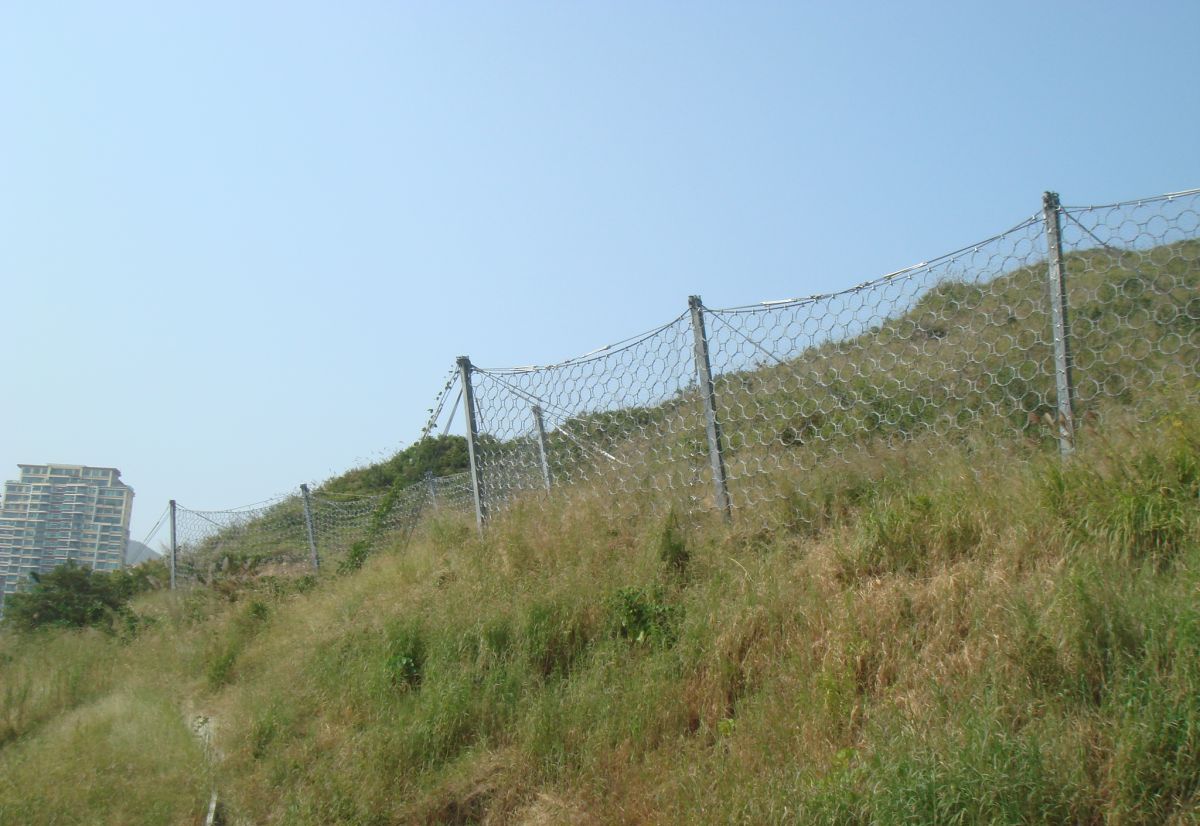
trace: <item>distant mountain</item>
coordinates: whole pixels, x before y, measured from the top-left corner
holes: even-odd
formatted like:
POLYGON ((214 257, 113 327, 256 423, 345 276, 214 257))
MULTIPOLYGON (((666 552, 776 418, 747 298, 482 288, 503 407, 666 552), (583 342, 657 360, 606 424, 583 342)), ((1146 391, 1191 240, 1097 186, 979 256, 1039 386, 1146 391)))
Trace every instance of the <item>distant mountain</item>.
POLYGON ((127 545, 125 555, 125 566, 131 566, 136 565, 146 561, 158 559, 161 555, 148 546, 140 542, 134 540, 130 540, 127 545))

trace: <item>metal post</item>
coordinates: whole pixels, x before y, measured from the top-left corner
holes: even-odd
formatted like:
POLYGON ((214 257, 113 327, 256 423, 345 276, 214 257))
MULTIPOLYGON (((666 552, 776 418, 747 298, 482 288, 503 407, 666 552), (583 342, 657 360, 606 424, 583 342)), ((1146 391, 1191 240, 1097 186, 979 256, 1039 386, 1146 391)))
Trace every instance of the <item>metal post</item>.
POLYGON ((1065 269, 1062 250, 1059 194, 1046 191, 1043 196, 1043 213, 1046 230, 1048 251, 1048 283, 1051 309, 1052 327, 1060 452, 1064 458, 1070 456, 1074 449, 1075 437, 1073 363, 1070 347, 1070 333, 1065 269))
POLYGON ((477 445, 478 433, 477 414, 471 378, 473 367, 468 356, 462 356, 457 359, 463 392, 464 412, 467 428, 467 437, 472 486, 478 528, 482 536, 487 519, 487 511, 481 466, 479 461, 477 445))
POLYGON ((726 472, 723 456, 721 427, 717 415, 715 388, 713 381, 701 297, 693 295, 688 298, 694 336, 694 353, 699 387, 704 406, 706 431, 709 447, 709 454, 714 486, 715 503, 727 520, 731 518, 731 504, 728 492, 726 472))
POLYGON ((536 431, 541 469, 545 488, 549 492, 552 486, 552 478, 548 458, 547 441, 542 408, 537 405, 532 405, 532 410, 536 431))
POLYGON ((170 528, 170 557, 169 562, 170 584, 170 590, 175 590, 176 586, 177 542, 177 507, 176 500, 171 499, 169 503, 169 508, 170 518, 169 522, 170 528))
POLYGON ((431 505, 434 510, 438 510, 437 485, 436 479, 432 471, 425 471, 425 478, 427 489, 427 494, 431 505))
POLYGON ((310 560, 314 571, 319 571, 320 563, 317 546, 315 538, 310 492, 307 484, 301 484, 300 487, 302 498, 305 522, 310 553, 310 560))

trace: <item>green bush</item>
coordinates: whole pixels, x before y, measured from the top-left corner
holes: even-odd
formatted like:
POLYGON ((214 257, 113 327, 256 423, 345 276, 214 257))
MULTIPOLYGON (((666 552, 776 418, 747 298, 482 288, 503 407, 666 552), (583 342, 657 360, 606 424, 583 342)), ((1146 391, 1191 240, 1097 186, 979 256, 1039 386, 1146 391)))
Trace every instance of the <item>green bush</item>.
POLYGON ((427 472, 440 477, 464 471, 469 467, 466 438, 454 435, 441 435, 436 437, 423 439, 407 447, 383 463, 357 468, 328 481, 320 489, 320 493, 329 493, 362 495, 383 492, 393 488, 400 489, 421 481, 427 472))
POLYGON ((6 600, 4 621, 11 627, 21 631, 30 631, 41 628, 72 628, 97 627, 111 631, 121 628, 133 629, 137 623, 127 603, 136 593, 149 587, 152 582, 139 571, 95 571, 80 566, 72 561, 45 574, 31 573, 33 587, 28 591, 11 595, 6 600))
POLYGON ((649 591, 643 588, 627 587, 618 589, 611 600, 613 623, 616 635, 637 644, 673 644, 678 637, 678 628, 682 613, 682 608, 667 601, 660 587, 649 591))
POLYGON ((427 653, 424 630, 414 623, 396 623, 389 627, 384 666, 389 682, 395 687, 404 690, 414 690, 419 688, 423 680, 427 653))
POLYGON ((338 564, 338 574, 348 574, 360 569, 365 562, 370 550, 368 541, 364 540, 356 540, 350 547, 346 555, 338 564))

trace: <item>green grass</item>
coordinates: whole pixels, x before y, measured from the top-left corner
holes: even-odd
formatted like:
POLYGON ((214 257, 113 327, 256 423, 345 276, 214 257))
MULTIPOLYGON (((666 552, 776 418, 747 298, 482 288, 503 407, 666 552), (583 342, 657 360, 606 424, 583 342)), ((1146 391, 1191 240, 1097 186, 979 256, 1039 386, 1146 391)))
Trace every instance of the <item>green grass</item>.
MULTIPOLYGON (((752 366, 717 361, 716 390, 732 499, 743 518, 777 518, 768 500, 785 500, 786 518, 819 531, 880 476, 855 469, 887 449, 921 442, 1021 441, 1030 449, 1053 445, 1057 404, 1044 261, 996 271, 990 258, 976 267, 970 264, 910 276, 931 281, 879 285, 839 302, 773 310, 751 331, 780 361, 752 366), (869 329, 840 339, 835 326, 826 340, 801 348, 784 333, 807 327, 809 310, 831 312, 859 306, 872 314, 869 329), (848 483, 806 485, 806 478, 855 475, 848 483)), ((1068 252, 1064 263, 1074 321, 1072 341, 1078 419, 1093 422, 1119 408, 1151 419, 1164 386, 1194 399, 1197 388, 1194 364, 1200 353, 1200 241, 1188 240, 1142 250, 1096 249, 1068 252)), ((548 463, 561 495, 575 499, 589 492, 633 491, 643 500, 631 506, 689 511, 711 499, 703 412, 695 389, 683 388, 657 405, 590 411, 570 418, 547 434, 548 463)), ((221 577, 221 566, 252 570, 276 559, 301 564, 308 553, 299 500, 277 504, 257 520, 190 548, 196 575, 205 581, 221 577)), ((441 437, 411 446, 385 462, 351 471, 325 483, 317 493, 368 495, 418 483, 426 469, 440 474, 465 468, 465 445, 460 437, 441 437)), ((511 506, 502 493, 510 485, 540 490, 541 470, 534 441, 528 435, 506 440, 484 433, 478 447, 494 509, 511 506)), ((355 569, 376 542, 378 530, 365 524, 330 548, 344 571, 355 569)), ((735 337, 731 342, 735 354, 743 343, 735 337)))
MULTIPOLYGON (((880 372, 860 377, 833 413, 830 386, 798 380, 845 364, 850 354, 831 345, 806 354, 812 371, 785 364, 726 379, 725 399, 772 399, 764 416, 729 421, 736 519, 686 507, 689 495, 708 488, 672 457, 647 471, 682 480, 670 496, 612 496, 612 476, 511 503, 479 538, 471 517, 443 510, 422 521, 412 539, 380 530, 357 565, 302 580, 245 571, 189 592, 143 594, 133 605, 142 620, 125 636, 70 630, 0 637, 0 822, 199 823, 211 788, 217 788, 231 822, 266 824, 513 823, 1182 823, 1200 820, 1200 426, 1189 386, 1154 386, 1166 362, 1125 387, 1149 391, 1086 397, 1077 453, 1064 463, 1051 436, 1026 418, 1046 389, 1016 363, 999 399, 946 394, 937 413, 918 406, 936 387, 936 370, 1007 369, 983 319, 1029 303, 1041 287, 1028 269, 986 292, 971 284, 948 284, 919 300, 907 315, 855 345, 880 372), (984 364, 947 363, 939 350, 959 334, 979 340, 984 364), (214 721, 212 762, 188 727, 198 714, 214 721), (945 332, 912 347, 912 331, 952 318, 945 332)), ((1147 288, 1147 262, 1169 269, 1182 258, 1100 259, 1090 271, 1122 275, 1107 303, 1136 316, 1182 300, 1147 288)), ((659 420, 693 421, 692 400, 681 397, 665 408, 629 411, 604 449, 632 457, 659 420)), ((1134 341, 1106 331, 1103 313, 1082 326, 1120 351, 1134 341)), ((1108 282, 1078 281, 1081 307, 1108 282)), ((583 459, 562 449, 556 471, 583 459)), ((1162 320, 1178 328, 1191 312, 1162 320)))
POLYGON ((7 741, 0 749, 0 811, 20 822, 196 822, 214 783, 230 816, 256 823, 526 822, 1137 823, 1189 822, 1200 805, 1200 540, 1193 469, 1200 458, 1200 417, 1184 408, 1151 427, 1131 425, 1094 438, 1065 466, 1052 449, 1028 458, 1003 445, 920 445, 848 475, 808 479, 820 501, 838 503, 823 522, 688 523, 651 509, 630 520, 603 499, 512 509, 480 540, 470 520, 447 513, 425 524, 403 553, 376 553, 360 569, 297 591, 266 584, 227 593, 150 594, 135 605, 150 620, 133 639, 66 631, 3 640, 7 741), (186 723, 196 713, 214 719, 218 759, 210 770, 186 723), (1110 504, 1127 499, 1152 503, 1121 511, 1110 504))
POLYGON ((182 723, 174 699, 167 693, 120 689, 58 717, 34 738, 13 743, 0 752, 0 822, 28 824, 175 824, 196 822, 209 799, 209 781, 201 747, 182 723))

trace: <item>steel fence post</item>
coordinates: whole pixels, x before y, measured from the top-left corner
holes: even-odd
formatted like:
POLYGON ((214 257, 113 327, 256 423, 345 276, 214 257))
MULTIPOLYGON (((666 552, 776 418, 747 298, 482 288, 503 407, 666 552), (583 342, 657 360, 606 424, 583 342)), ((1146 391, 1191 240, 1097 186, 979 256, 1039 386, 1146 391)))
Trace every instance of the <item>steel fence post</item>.
POLYGON ((428 499, 434 511, 438 510, 437 483, 436 478, 431 470, 425 471, 425 480, 428 499))
POLYGON ((695 295, 688 297, 694 338, 694 356, 699 388, 704 407, 706 432, 709 449, 709 456, 714 485, 715 503, 728 521, 732 515, 723 453, 721 428, 717 413, 715 386, 713 380, 701 298, 695 295))
POLYGON ((1066 286, 1066 277, 1062 248, 1060 215, 1061 209, 1059 194, 1046 191, 1043 196, 1043 214, 1046 232, 1048 255, 1048 285, 1050 301, 1056 389, 1058 436, 1061 456, 1065 458, 1072 454, 1075 444, 1073 363, 1070 344, 1069 310, 1066 286))
POLYGON ((312 511, 310 492, 307 484, 301 484, 300 487, 302 498, 307 536, 310 552, 310 560, 314 571, 319 571, 320 564, 315 535, 312 511))
POLYGON ((170 557, 169 562, 170 586, 170 590, 175 590, 176 586, 177 542, 177 505, 176 500, 172 499, 169 503, 170 521, 170 557))
POLYGON ((548 458, 547 441, 542 408, 537 405, 532 405, 532 411, 537 435, 540 463, 545 489, 549 492, 552 486, 552 478, 548 458))
POLYGON ((464 415, 466 422, 468 448, 473 494, 478 530, 482 536, 487 519, 487 511, 484 484, 478 453, 478 420, 471 376, 474 369, 468 356, 461 356, 457 359, 463 391, 464 415))

